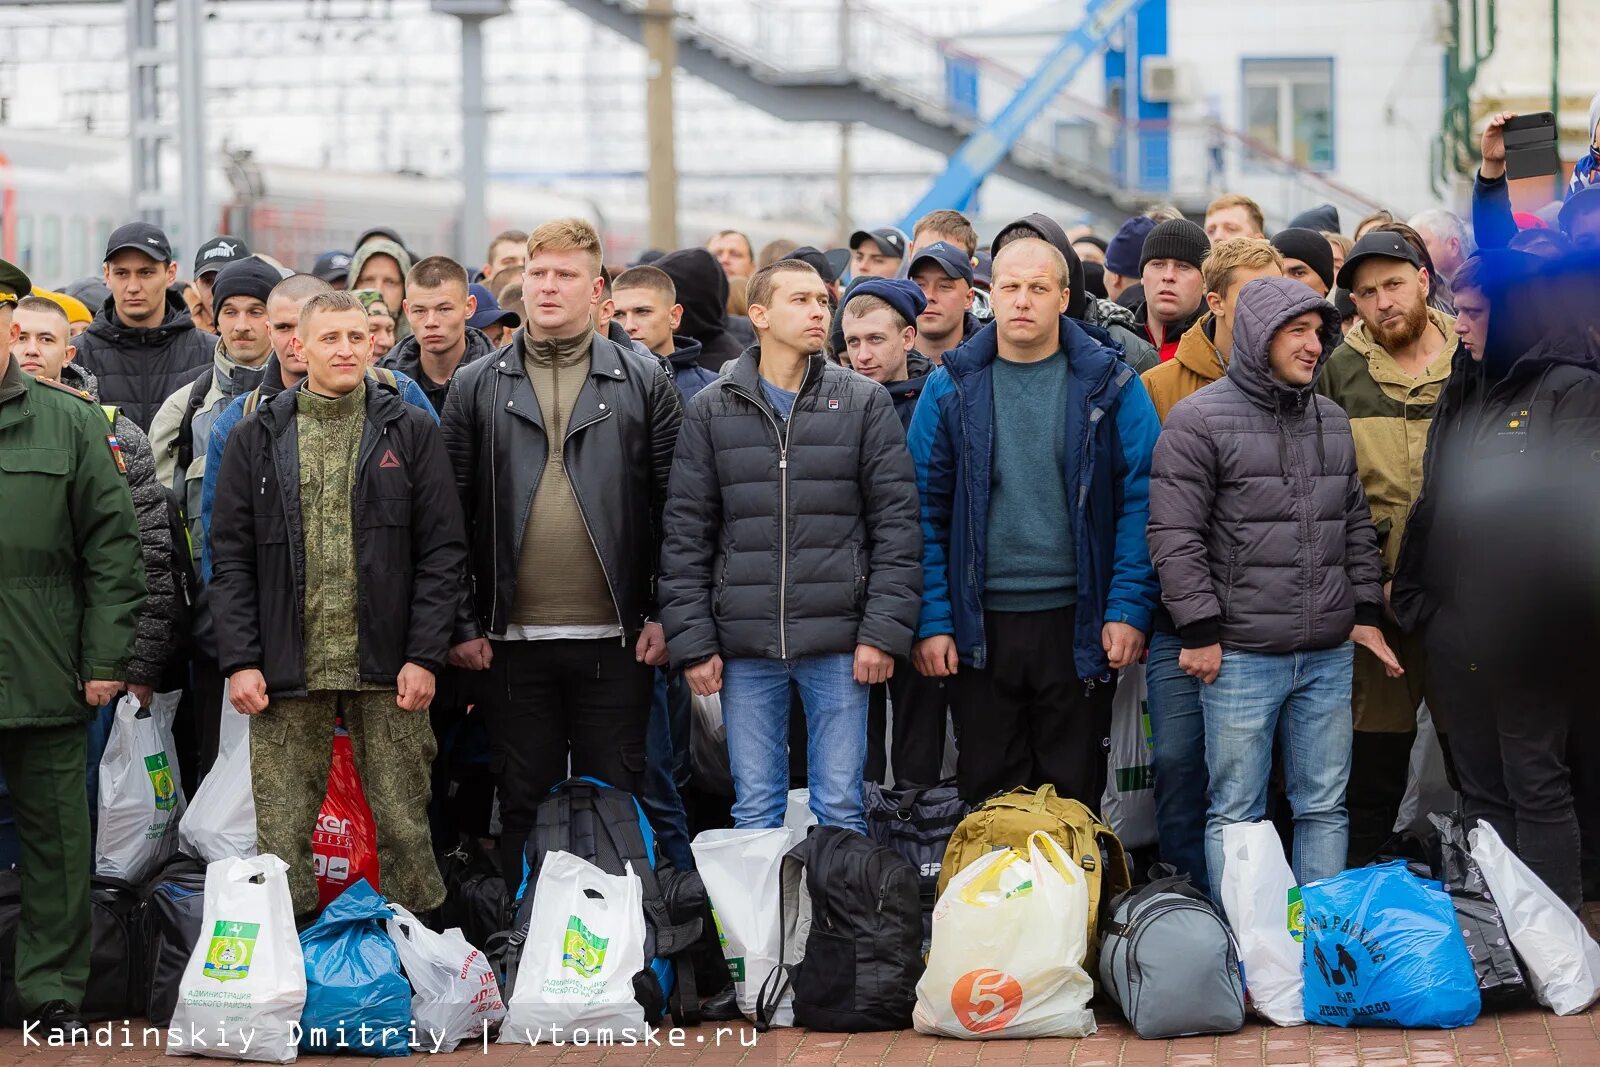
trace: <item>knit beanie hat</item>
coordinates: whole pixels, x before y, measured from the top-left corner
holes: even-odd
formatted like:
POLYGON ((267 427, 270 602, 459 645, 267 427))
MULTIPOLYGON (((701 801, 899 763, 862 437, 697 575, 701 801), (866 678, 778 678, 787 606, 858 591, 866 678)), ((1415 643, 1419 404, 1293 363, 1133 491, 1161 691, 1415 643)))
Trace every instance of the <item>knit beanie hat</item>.
POLYGON ((1320 232, 1303 228, 1287 228, 1272 236, 1270 243, 1284 256, 1304 262, 1314 271, 1329 289, 1333 289, 1335 276, 1332 249, 1327 240, 1320 232))
POLYGON ((1142 215, 1129 218, 1120 227, 1109 243, 1105 255, 1105 269, 1124 277, 1137 277, 1142 269, 1140 257, 1144 241, 1156 224, 1152 218, 1142 215))
POLYGON ((1210 248, 1209 239, 1200 226, 1186 219, 1173 219, 1156 225, 1145 238, 1140 255, 1138 273, 1142 273, 1144 266, 1154 259, 1171 259, 1187 263, 1199 269, 1210 248))
POLYGON ((1302 228, 1329 233, 1340 233, 1340 221, 1337 209, 1333 204, 1324 203, 1300 213, 1289 220, 1288 228, 1302 228))
POLYGON ((220 310, 226 299, 232 296, 246 296, 265 303, 274 287, 283 279, 277 268, 254 256, 229 264, 219 271, 213 284, 213 316, 220 318, 220 310))
POLYGON ((889 279, 874 277, 868 277, 851 286, 845 304, 852 298, 863 295, 875 296, 889 304, 908 325, 915 326, 921 313, 926 309, 927 299, 918 285, 906 279, 889 279))

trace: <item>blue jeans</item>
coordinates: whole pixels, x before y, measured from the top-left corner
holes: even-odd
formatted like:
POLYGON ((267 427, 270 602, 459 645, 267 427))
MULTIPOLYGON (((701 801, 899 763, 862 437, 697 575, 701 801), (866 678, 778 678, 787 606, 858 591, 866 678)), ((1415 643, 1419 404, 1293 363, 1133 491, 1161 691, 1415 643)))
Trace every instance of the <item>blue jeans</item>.
POLYGON ((731 811, 737 828, 773 829, 783 825, 789 779, 788 735, 790 680, 797 684, 805 711, 810 808, 821 825, 845 827, 865 834, 862 792, 869 688, 853 680, 853 654, 820 654, 796 659, 735 658, 725 661, 721 695, 736 800, 731 811))
POLYGON ((1146 671, 1148 709, 1152 732, 1156 821, 1161 859, 1189 876, 1196 888, 1209 893, 1208 867, 1205 846, 1208 781, 1205 720, 1201 702, 1201 683, 1177 666, 1182 643, 1177 635, 1158 632, 1151 636, 1146 671))
POLYGON ((669 674, 666 670, 656 669, 645 742, 646 760, 643 789, 639 798, 654 831, 659 848, 665 859, 680 871, 695 870, 689 839, 685 809, 674 776, 674 742, 669 674))
POLYGON ((1217 681, 1200 689, 1211 795, 1205 842, 1212 887, 1222 885, 1224 825, 1263 819, 1276 736, 1281 738, 1286 789, 1295 824, 1292 870, 1299 885, 1341 872, 1346 861, 1348 825, 1344 801, 1350 766, 1352 738, 1351 689, 1354 646, 1348 642, 1334 649, 1278 654, 1225 650, 1217 681))

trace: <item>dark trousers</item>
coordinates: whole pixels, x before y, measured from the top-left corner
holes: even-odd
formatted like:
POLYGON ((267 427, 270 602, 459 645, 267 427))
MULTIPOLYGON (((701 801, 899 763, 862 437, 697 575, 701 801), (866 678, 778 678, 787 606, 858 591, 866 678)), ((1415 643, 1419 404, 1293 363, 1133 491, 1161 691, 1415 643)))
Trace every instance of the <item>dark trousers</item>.
POLYGON ((1479 663, 1462 655, 1437 620, 1430 626, 1428 655, 1432 682, 1449 708, 1450 752, 1460 784, 1464 817, 1470 827, 1478 819, 1487 820, 1511 849, 1574 911, 1581 904, 1580 837, 1568 760, 1569 729, 1576 716, 1591 714, 1581 688, 1533 669, 1479 663))
POLYGON ((1368 864, 1393 834, 1393 828, 1408 785, 1411 752, 1417 736, 1416 731, 1408 733, 1390 733, 1355 730, 1353 734, 1350 771, 1346 796, 1348 823, 1348 867, 1358 867, 1368 864))
POLYGON ((674 774, 676 748, 674 702, 687 704, 690 698, 689 691, 679 672, 656 669, 654 675, 646 740, 646 761, 645 786, 638 798, 652 827, 661 855, 678 870, 693 870, 695 866, 691 850, 685 806, 674 774))
POLYGON ((890 756, 897 786, 930 785, 939 782, 949 702, 944 680, 924 677, 916 671, 908 658, 896 657, 892 677, 885 683, 871 687, 869 694, 866 780, 884 784, 890 756), (889 704, 893 707, 892 739, 885 745, 889 704))
POLYGON ((1060 796, 1077 799, 1098 811, 1107 773, 1107 746, 1115 681, 1085 681, 1077 677, 1072 657, 1073 607, 1036 612, 986 612, 988 663, 982 671, 964 664, 948 681, 951 705, 961 729, 957 768, 958 785, 963 799, 975 804, 995 793, 1023 786, 1053 785, 1060 796))
POLYGON ((492 763, 498 787, 502 830, 498 850, 507 886, 521 885, 525 841, 535 825, 537 807, 554 785, 571 775, 590 776, 638 796, 645 783, 645 739, 655 671, 635 659, 633 646, 618 638, 589 640, 494 641, 493 659, 484 693, 486 720, 493 747, 492 763))

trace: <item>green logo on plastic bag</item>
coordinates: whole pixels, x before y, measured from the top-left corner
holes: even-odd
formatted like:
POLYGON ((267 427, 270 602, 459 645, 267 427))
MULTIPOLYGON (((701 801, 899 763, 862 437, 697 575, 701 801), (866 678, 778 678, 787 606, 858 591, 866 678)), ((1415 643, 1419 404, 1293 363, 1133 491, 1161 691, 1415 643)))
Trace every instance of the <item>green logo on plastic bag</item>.
POLYGON ((153 787, 157 809, 165 811, 175 809, 177 802, 177 791, 165 751, 153 755, 144 757, 144 763, 153 787))
POLYGON ((714 906, 711 910, 720 948, 724 954, 731 977, 736 982, 744 982, 746 975, 746 962, 744 957, 727 957, 728 940, 714 906))
POLYGON ((248 976, 253 956, 253 950, 260 929, 259 924, 218 921, 215 926, 203 967, 203 976, 222 981, 242 979, 248 976))
POLYGON ((1287 904, 1287 923, 1289 932, 1297 943, 1303 943, 1305 924, 1304 905, 1301 896, 1301 890, 1297 885, 1288 889, 1287 904))
POLYGON ((569 919, 563 942, 563 967, 573 969, 586 978, 594 978, 603 966, 609 939, 597 937, 587 929, 578 916, 572 915, 569 919))

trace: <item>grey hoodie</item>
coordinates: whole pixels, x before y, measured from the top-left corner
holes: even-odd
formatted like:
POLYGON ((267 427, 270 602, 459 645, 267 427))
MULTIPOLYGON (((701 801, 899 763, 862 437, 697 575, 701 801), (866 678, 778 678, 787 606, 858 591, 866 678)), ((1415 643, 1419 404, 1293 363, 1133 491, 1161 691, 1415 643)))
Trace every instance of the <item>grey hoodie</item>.
POLYGON ((1232 357, 1225 377, 1179 402, 1168 415, 1155 450, 1150 487, 1149 548, 1160 579, 1162 597, 1186 648, 1220 643, 1227 649, 1272 653, 1334 648, 1346 641, 1355 623, 1377 624, 1383 605, 1376 534, 1359 478, 1348 416, 1333 401, 1315 394, 1311 385, 1293 388, 1271 374, 1268 355, 1273 336, 1289 320, 1308 311, 1322 316, 1323 354, 1318 373, 1339 336, 1337 311, 1300 282, 1270 277, 1247 283, 1239 298, 1232 357))

